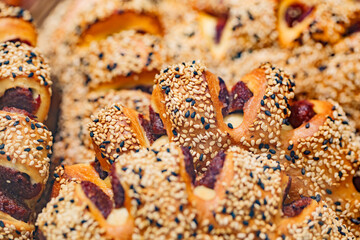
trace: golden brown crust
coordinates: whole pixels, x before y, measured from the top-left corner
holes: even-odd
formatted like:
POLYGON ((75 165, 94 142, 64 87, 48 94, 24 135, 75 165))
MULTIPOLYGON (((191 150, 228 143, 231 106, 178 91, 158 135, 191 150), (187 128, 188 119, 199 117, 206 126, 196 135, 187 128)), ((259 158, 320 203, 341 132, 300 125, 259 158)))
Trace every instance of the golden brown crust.
POLYGON ((160 38, 147 34, 143 35, 132 31, 126 31, 112 36, 100 41, 92 43, 89 47, 79 53, 79 57, 82 59, 81 64, 81 70, 87 78, 87 83, 91 90, 103 90, 125 88, 129 88, 141 85, 151 85, 156 74, 162 63, 161 57, 159 53, 160 47, 160 38))
POLYGON ((310 41, 334 44, 343 38, 352 24, 356 23, 359 19, 358 15, 360 11, 359 4, 354 1, 338 1, 314 0, 308 1, 300 0, 285 0, 280 2, 278 14, 278 27, 280 44, 285 47, 292 47, 299 43, 302 44, 310 41), (295 21, 289 25, 289 16, 293 16, 295 21), (293 6, 292 10, 288 9, 293 6))
MULTIPOLYGON (((40 215, 36 224, 46 237, 61 239, 68 237, 79 239, 86 237, 104 239, 152 238, 181 239, 197 239, 250 238, 258 235, 272 239, 283 236, 287 239, 329 238, 353 237, 334 217, 334 212, 322 202, 313 201, 298 215, 294 217, 283 216, 282 210, 282 202, 288 178, 281 170, 280 164, 268 159, 263 155, 255 155, 237 148, 232 148, 227 154, 223 171, 217 180, 215 190, 205 188, 203 195, 199 195, 198 186, 193 186, 185 168, 185 155, 174 143, 159 148, 151 149, 142 149, 137 152, 126 153, 119 158, 115 165, 115 173, 114 177, 118 178, 125 192, 125 201, 122 208, 112 210, 112 214, 120 210, 122 212, 113 226, 109 216, 106 221, 101 215, 93 204, 84 194, 77 182, 63 182, 59 196, 53 198, 40 215), (205 200, 209 192, 214 191, 215 200, 205 200)), ((84 176, 77 180, 82 181, 84 176)))
POLYGON ((217 119, 219 114, 221 117, 221 106, 223 105, 219 100, 219 81, 212 73, 208 72, 203 64, 195 61, 174 65, 162 70, 155 80, 155 85, 152 96, 152 104, 155 111, 160 115, 170 141, 175 142, 182 146, 191 147, 190 151, 195 160, 194 165, 197 172, 201 173, 205 172, 212 158, 216 156, 220 149, 226 149, 231 143, 230 139, 222 128, 217 119))
POLYGON ((299 198, 299 196, 310 196, 324 199, 329 205, 339 216, 343 218, 350 229, 355 234, 357 226, 352 219, 356 219, 359 215, 357 210, 359 207, 358 198, 360 193, 356 190, 353 183, 353 179, 359 166, 359 145, 344 113, 340 106, 333 102, 328 102, 311 100, 316 115, 311 120, 292 130, 284 131, 282 135, 282 140, 284 143, 284 151, 280 154, 279 159, 284 166, 287 173, 294 178, 296 188, 291 192, 292 198, 299 198))
POLYGON ((43 122, 47 117, 50 105, 52 91, 51 90, 50 69, 43 57, 37 50, 25 44, 19 43, 6 42, 0 45, 0 60, 2 64, 0 71, 0 80, 1 82, 0 95, 3 96, 6 90, 18 87, 31 90, 32 91, 34 99, 40 97, 40 105, 36 111, 29 114, 35 115, 38 121, 43 122))
POLYGON ((0 123, 1 129, 0 138, 2 149, 0 157, 0 160, 3 166, 14 168, 19 171, 27 173, 35 183, 45 184, 48 177, 50 160, 52 143, 52 134, 42 123, 32 120, 28 117, 19 114, 0 111, 0 116, 1 120, 0 123))
POLYGON ((113 104, 100 111, 98 115, 92 117, 92 122, 89 126, 90 136, 92 138, 95 148, 96 155, 102 166, 107 171, 109 171, 112 164, 122 153, 133 150, 138 150, 142 147, 148 147, 150 144, 148 139, 139 119, 139 114, 135 111, 118 104, 113 104))
POLYGON ((0 42, 4 42, 17 40, 23 42, 32 46, 36 46, 37 40, 37 32, 34 25, 32 23, 32 18, 30 12, 19 7, 9 6, 1 2, 0 3, 0 42))

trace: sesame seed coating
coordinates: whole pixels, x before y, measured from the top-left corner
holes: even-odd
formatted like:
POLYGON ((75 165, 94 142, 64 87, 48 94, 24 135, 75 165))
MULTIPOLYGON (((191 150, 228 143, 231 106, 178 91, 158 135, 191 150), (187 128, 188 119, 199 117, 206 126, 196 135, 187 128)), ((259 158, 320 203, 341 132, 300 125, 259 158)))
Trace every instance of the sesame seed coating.
POLYGON ((0 156, 0 160, 4 166, 11 167, 28 174, 35 182, 45 184, 47 180, 49 172, 50 157, 52 152, 52 134, 44 125, 25 116, 8 112, 0 111, 0 144, 4 145, 0 156))
POLYGON ((10 6, 6 4, 1 2, 0 5, 0 18, 12 17, 16 18, 20 18, 28 22, 32 22, 32 17, 29 11, 21 8, 20 7, 10 6))
MULTIPOLYGON (((257 109, 256 116, 246 128, 249 129, 242 135, 236 136, 238 142, 245 148, 255 153, 270 153, 272 158, 276 159, 276 154, 272 153, 273 151, 281 146, 280 138, 281 134, 281 129, 283 124, 283 120, 290 116, 289 106, 288 103, 293 99, 294 95, 295 84, 283 70, 267 63, 260 66, 259 70, 255 70, 254 74, 249 74, 244 77, 245 82, 255 94, 254 101, 260 101, 259 109, 257 109), (256 85, 252 89, 252 81, 258 78, 265 78, 260 84, 256 85), (259 76, 256 71, 261 71, 259 76), (260 88, 257 86, 263 86, 265 83, 265 86, 260 88), (263 90, 259 90, 262 88, 266 88, 263 90), (246 76, 250 76, 247 79, 246 76)), ((244 112, 248 111, 244 108, 244 112)))
POLYGON ((144 84, 152 84, 153 78, 156 70, 160 68, 162 62, 159 53, 160 48, 159 43, 159 38, 155 36, 147 34, 140 34, 133 31, 126 31, 111 36, 99 42, 94 42, 84 51, 79 53, 79 58, 82 58, 80 69, 87 76, 90 89, 97 89, 104 85, 111 88, 122 87, 126 87, 144 84), (144 75, 146 71, 149 76, 144 75))
POLYGON ((107 239, 102 236, 103 231, 99 227, 99 223, 95 221, 91 214, 87 211, 88 207, 87 202, 79 200, 76 196, 76 191, 75 191, 77 184, 73 182, 62 185, 58 196, 50 201, 39 216, 36 225, 40 227, 41 232, 42 232, 46 238, 55 239, 107 239))
POLYGON ((32 48, 26 44, 16 43, 11 42, 8 42, 0 44, 0 64, 1 62, 0 73, 1 79, 9 79, 15 82, 18 77, 31 78, 38 82, 42 86, 46 87, 47 91, 51 94, 51 88, 52 82, 50 78, 50 69, 47 63, 37 49, 32 48))
POLYGON ((129 109, 124 109, 123 105, 113 104, 101 110, 97 116, 92 116, 92 123, 89 124, 89 128, 90 136, 100 151, 98 158, 101 159, 106 159, 110 165, 124 152, 141 149, 140 147, 149 145, 145 138, 146 136, 140 134, 144 132, 138 128, 141 128, 138 118, 138 113, 129 109))
MULTIPOLYGON (((163 121, 169 137, 171 141, 175 142, 182 146, 191 147, 190 151, 194 159, 194 165, 197 172, 200 173, 206 171, 210 160, 215 157, 220 149, 226 149, 231 143, 227 133, 219 129, 218 126, 214 104, 214 99, 211 95, 208 84, 209 76, 206 76, 206 69, 204 65, 198 62, 187 62, 174 65, 162 70, 156 77, 155 82, 155 89, 153 95, 158 106, 156 106, 163 121), (186 116, 188 111, 191 116, 186 116)), ((216 95, 217 102, 219 101, 216 95)))
MULTIPOLYGON (((198 209, 207 202, 202 200, 196 200, 193 195, 195 187, 190 184, 188 176, 184 170, 184 158, 181 150, 173 143, 158 148, 150 149, 143 148, 136 152, 131 152, 121 155, 115 165, 115 173, 125 190, 127 202, 125 206, 131 217, 126 219, 125 224, 132 227, 130 234, 133 239, 183 239, 257 239, 277 239, 281 237, 285 239, 351 239, 352 235, 335 217, 335 213, 322 202, 317 203, 314 199, 303 211, 300 216, 289 219, 282 214, 283 195, 288 178, 281 169, 279 163, 272 160, 268 160, 265 155, 255 155, 233 146, 227 153, 225 162, 230 162, 229 166, 224 168, 224 176, 231 175, 230 182, 223 177, 219 178, 217 184, 226 188, 222 190, 215 190, 219 197, 215 205, 211 205, 210 215, 203 214, 198 209)), ((88 202, 79 195, 79 183, 71 181, 64 181, 58 196, 53 198, 38 218, 37 224, 44 235, 53 239, 65 239, 71 236, 72 239, 116 239, 116 234, 107 231, 95 215, 91 207, 86 207, 88 202)), ((120 230, 126 225, 119 225, 120 230)))

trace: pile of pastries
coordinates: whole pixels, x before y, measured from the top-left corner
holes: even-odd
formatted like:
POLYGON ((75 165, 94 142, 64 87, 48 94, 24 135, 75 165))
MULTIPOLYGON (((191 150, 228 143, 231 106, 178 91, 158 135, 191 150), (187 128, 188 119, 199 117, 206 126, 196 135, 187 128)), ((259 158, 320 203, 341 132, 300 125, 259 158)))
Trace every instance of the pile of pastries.
POLYGON ((141 239, 360 239, 360 137, 358 133, 360 112, 360 1, 354 0, 63 0, 51 13, 43 25, 36 31, 29 11, 0 2, 0 114, 0 239, 102 239, 106 240, 141 239), (49 112, 52 90, 61 94, 59 114, 54 141, 50 130, 43 124, 49 112))

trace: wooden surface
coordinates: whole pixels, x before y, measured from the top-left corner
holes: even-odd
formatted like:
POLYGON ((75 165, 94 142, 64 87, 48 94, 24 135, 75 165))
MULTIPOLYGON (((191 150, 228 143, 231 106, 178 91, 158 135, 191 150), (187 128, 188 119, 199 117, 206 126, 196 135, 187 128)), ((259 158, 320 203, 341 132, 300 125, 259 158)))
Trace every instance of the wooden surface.
POLYGON ((36 25, 39 26, 41 25, 46 17, 50 12, 61 0, 0 0, 9 4, 15 5, 19 5, 22 7, 31 11, 36 25))

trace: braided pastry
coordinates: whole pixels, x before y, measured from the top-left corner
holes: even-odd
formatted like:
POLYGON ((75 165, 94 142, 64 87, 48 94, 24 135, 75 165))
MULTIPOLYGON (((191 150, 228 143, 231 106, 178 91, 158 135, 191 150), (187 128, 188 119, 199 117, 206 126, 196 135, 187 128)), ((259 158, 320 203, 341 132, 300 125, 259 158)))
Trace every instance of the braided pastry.
MULTIPOLYGON (((212 189, 200 183, 195 183, 191 157, 186 147, 181 149, 172 144, 153 149, 142 149, 138 152, 121 155, 110 176, 112 193, 108 193, 107 179, 102 180, 96 174, 92 175, 93 170, 83 171, 92 173, 79 176, 75 170, 71 173, 76 175, 74 182, 71 180, 70 171, 62 170, 64 174, 59 176, 59 181, 63 182, 58 196, 54 197, 40 215, 37 224, 44 237, 51 239, 135 239, 142 238, 191 239, 236 238, 245 239, 258 237, 272 239, 279 237, 284 239, 317 238, 322 237, 326 239, 349 237, 353 236, 334 217, 334 212, 323 203, 305 198, 289 206, 283 206, 282 200, 288 186, 289 179, 281 170, 279 164, 271 160, 267 160, 265 156, 256 156, 235 148, 226 153, 219 154, 218 173, 211 170, 207 173, 214 185, 212 189)), ((78 168, 73 165, 65 168, 78 168)))
POLYGON ((281 126, 284 118, 288 117, 290 113, 287 106, 287 99, 291 99, 294 95, 293 91, 294 83, 289 80, 287 75, 280 70, 268 65, 264 65, 247 75, 233 87, 230 95, 224 82, 208 71, 206 71, 204 66, 195 62, 176 65, 166 69, 157 76, 152 101, 154 110, 159 114, 170 140, 177 142, 182 145, 191 147, 191 152, 194 157, 197 172, 204 172, 207 166, 220 149, 226 149, 231 143, 240 144, 254 152, 259 149, 254 145, 265 144, 272 148, 278 147, 281 126))
POLYGON ((43 124, 33 120, 22 114, 0 111, 0 126, 1 130, 0 139, 0 160, 1 164, 0 169, 1 173, 0 180, 0 233, 8 239, 30 239, 34 227, 32 224, 33 220, 33 212, 37 201, 42 194, 49 174, 49 167, 52 143, 52 134, 43 124))
POLYGON ((359 166, 360 147, 342 109, 336 103, 313 100, 294 101, 294 84, 283 71, 266 63, 246 76, 228 92, 224 82, 208 71, 201 63, 188 62, 166 68, 157 76, 152 98, 152 107, 150 111, 150 128, 146 127, 148 123, 140 124, 137 119, 137 128, 124 113, 124 107, 115 104, 98 113, 90 127, 91 134, 102 163, 107 162, 105 169, 109 172, 110 165, 125 152, 149 146, 155 138, 160 140, 154 142, 160 145, 169 141, 190 148, 190 152, 194 159, 194 168, 200 182, 217 154, 232 145, 237 145, 254 153, 265 153, 267 158, 277 160, 284 166, 286 173, 293 177, 293 184, 287 202, 304 196, 325 200, 347 224, 357 236, 358 211, 357 170, 359 166), (347 185, 348 191, 339 190, 343 183, 347 185))
POLYGON ((0 42, 4 42, 11 41, 15 42, 18 41, 23 42, 32 46, 36 46, 37 38, 37 33, 35 28, 32 22, 32 18, 30 12, 19 7, 12 6, 8 6, 7 4, 0 2, 0 42))
POLYGON ((6 111, 23 113, 27 115, 31 118, 35 118, 41 122, 46 119, 49 110, 51 98, 51 85, 52 83, 50 79, 49 67, 41 55, 34 49, 25 44, 17 42, 17 43, 8 42, 0 44, 0 60, 1 64, 0 73, 1 78, 0 97, 0 108, 6 111))

